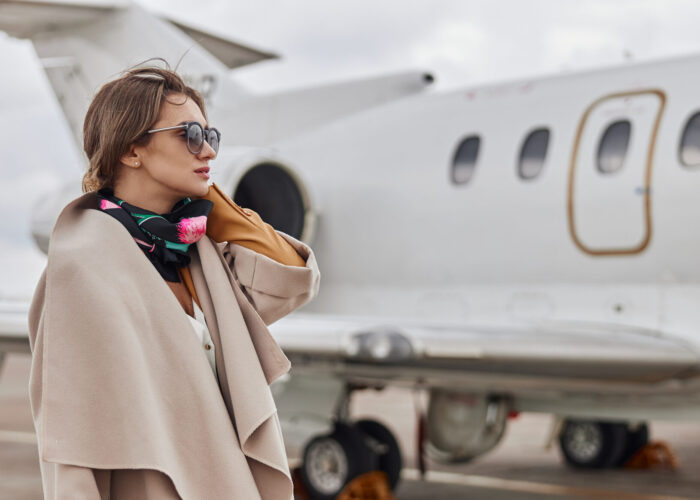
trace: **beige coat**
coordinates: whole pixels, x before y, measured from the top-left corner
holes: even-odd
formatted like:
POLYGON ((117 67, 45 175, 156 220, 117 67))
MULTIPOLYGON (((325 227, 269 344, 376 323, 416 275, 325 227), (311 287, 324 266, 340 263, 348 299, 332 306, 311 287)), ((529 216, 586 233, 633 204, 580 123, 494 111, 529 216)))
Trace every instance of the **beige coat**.
POLYGON ((46 498, 125 499, 154 498, 213 499, 291 499, 293 490, 278 417, 268 384, 289 370, 291 364, 265 327, 315 297, 320 277, 312 249, 290 236, 280 233, 306 261, 306 267, 287 266, 239 245, 202 238, 191 253, 190 273, 215 346, 218 377, 214 376, 181 305, 151 263, 144 256, 124 227, 114 218, 96 209, 97 197, 89 192, 70 203, 62 212, 52 235, 47 266, 36 289, 30 312, 30 343, 33 355, 29 388, 46 498))

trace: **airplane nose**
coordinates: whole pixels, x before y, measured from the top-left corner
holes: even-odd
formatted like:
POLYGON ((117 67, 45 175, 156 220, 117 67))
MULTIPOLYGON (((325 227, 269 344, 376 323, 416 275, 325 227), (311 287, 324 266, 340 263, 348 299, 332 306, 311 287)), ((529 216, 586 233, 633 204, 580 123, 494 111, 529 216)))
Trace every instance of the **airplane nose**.
POLYGON ((54 226, 62 208, 69 202, 81 194, 80 184, 80 180, 72 180, 60 186, 60 188, 38 199, 31 210, 30 226, 32 236, 37 246, 44 254, 48 254, 49 239, 54 226))

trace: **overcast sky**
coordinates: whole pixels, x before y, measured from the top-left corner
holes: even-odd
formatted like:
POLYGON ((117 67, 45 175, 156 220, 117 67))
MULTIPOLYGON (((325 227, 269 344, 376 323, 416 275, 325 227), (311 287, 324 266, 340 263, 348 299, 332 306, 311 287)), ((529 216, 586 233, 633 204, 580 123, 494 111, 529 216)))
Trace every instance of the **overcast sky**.
MULTIPOLYGON (((700 2, 689 0, 529 0, 478 1, 460 0, 315 0, 235 2, 228 0, 141 0, 141 4, 156 11, 168 9, 176 16, 257 48, 278 53, 282 59, 267 61, 235 71, 236 80, 255 91, 265 92, 409 69, 423 69, 434 73, 437 91, 508 79, 579 70, 673 56, 700 53, 700 2)), ((0 33, 0 60, 3 68, 0 83, 0 211, 3 215, 0 236, 0 252, 6 264, 0 287, 0 295, 30 295, 45 259, 34 247, 28 235, 29 213, 37 198, 83 168, 81 153, 76 151, 58 106, 29 43, 11 39, 0 33)))

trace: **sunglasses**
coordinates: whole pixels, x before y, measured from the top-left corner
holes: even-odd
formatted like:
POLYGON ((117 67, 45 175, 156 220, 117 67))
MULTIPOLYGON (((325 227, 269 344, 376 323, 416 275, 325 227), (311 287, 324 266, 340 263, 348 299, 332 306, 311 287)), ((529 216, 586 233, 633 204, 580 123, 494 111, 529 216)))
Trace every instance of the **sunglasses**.
POLYGON ((185 135, 187 148, 189 152, 196 155, 202 151, 205 140, 217 154, 218 152, 221 133, 215 128, 203 128, 199 122, 194 121, 190 121, 179 125, 170 127, 148 130, 147 133, 152 133, 169 130, 182 129, 186 130, 185 135))

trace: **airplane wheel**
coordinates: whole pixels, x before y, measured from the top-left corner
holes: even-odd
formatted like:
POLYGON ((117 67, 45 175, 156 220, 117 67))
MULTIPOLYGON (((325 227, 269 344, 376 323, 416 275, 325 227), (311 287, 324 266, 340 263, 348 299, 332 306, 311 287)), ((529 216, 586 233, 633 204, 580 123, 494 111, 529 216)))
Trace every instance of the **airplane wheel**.
POLYGON ((559 437, 560 448, 567 464, 579 468, 605 468, 617 466, 626 448, 627 440, 627 426, 623 423, 617 423, 575 420, 566 420, 559 437))
POLYGON ((316 500, 334 500, 350 481, 361 474, 375 470, 377 462, 377 458, 365 441, 366 437, 358 428, 342 423, 337 423, 332 434, 314 437, 304 449, 301 476, 309 496, 316 500))
POLYGON ((399 445, 392 432, 380 422, 369 419, 364 419, 356 422, 355 424, 358 429, 379 443, 378 451, 375 447, 374 451, 378 458, 378 469, 386 473, 391 490, 395 490, 399 480, 402 467, 402 459, 399 445))
POLYGON ((624 466, 641 448, 648 444, 649 440, 649 430, 647 424, 642 424, 634 430, 627 428, 627 436, 626 445, 621 457, 617 464, 620 467, 624 466))

